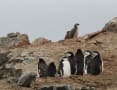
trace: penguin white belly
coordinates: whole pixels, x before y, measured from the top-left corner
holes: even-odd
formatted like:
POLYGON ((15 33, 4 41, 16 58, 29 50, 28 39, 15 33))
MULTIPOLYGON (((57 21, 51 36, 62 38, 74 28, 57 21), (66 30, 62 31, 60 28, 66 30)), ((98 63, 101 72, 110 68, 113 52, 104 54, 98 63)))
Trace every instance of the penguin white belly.
POLYGON ((68 60, 64 60, 66 61, 63 61, 63 77, 69 77, 71 75, 71 71, 70 64, 68 60))

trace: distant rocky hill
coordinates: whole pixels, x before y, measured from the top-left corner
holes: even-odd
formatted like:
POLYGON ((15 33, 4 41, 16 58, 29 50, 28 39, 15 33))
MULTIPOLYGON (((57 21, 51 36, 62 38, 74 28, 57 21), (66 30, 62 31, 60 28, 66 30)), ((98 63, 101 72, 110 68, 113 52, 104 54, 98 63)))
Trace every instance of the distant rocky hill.
MULTIPOLYGON (((37 78, 36 82, 29 89, 17 86, 18 85, 10 84, 5 82, 6 79, 1 79, 0 82, 0 90, 2 87, 2 90, 21 90, 21 89, 24 90, 35 90, 35 88, 37 88, 41 87, 45 85, 49 85, 62 84, 72 85, 73 88, 75 88, 75 90, 80 90, 79 87, 86 86, 91 86, 97 88, 96 90, 112 90, 117 88, 117 59, 117 32, 117 18, 114 18, 111 20, 106 24, 105 25, 102 30, 92 33, 86 35, 82 37, 78 37, 78 39, 71 39, 73 38, 57 41, 59 42, 53 42, 49 40, 42 38, 37 39, 32 43, 30 44, 27 36, 20 34, 17 35, 17 33, 9 34, 8 33, 7 37, 0 39, 0 47, 3 48, 0 52, 1 52, 0 59, 2 65, 0 67, 1 69, 5 67, 11 68, 15 68, 14 72, 19 72, 20 75, 21 71, 19 70, 23 70, 23 72, 32 72, 36 73, 37 71, 37 64, 39 57, 44 58, 48 65, 53 60, 58 68, 58 64, 64 52, 71 51, 75 53, 78 48, 81 48, 83 51, 88 50, 98 50, 101 54, 104 61, 104 72, 101 74, 97 76, 91 76, 89 75, 81 77, 82 76, 72 76, 69 78, 62 78, 58 77, 52 78, 37 78), (25 45, 29 45, 25 47, 21 47, 25 45), (5 54, 4 59, 2 54, 5 54), (9 47, 9 49, 4 49, 7 47, 9 47), (7 87, 3 87, 6 85, 7 85, 7 87)), ((13 75, 7 76, 5 76, 7 79, 7 81, 13 82, 14 79, 11 79, 11 77, 14 77, 14 73, 13 75)), ((3 70, 4 73, 7 74, 7 71, 11 72, 12 74, 12 70, 10 71, 9 70, 3 70)), ((77 37, 76 34, 75 32, 75 36, 77 37)))

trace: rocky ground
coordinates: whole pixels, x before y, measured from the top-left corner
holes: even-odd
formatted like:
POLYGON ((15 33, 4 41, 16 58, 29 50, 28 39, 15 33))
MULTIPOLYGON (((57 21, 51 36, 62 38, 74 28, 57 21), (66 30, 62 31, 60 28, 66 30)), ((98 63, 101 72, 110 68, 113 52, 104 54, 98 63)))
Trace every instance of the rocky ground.
MULTIPOLYGON (((101 53, 104 63, 104 72, 97 76, 83 75, 85 76, 72 76, 69 78, 62 78, 57 76, 53 78, 48 77, 46 78, 39 78, 37 77, 35 83, 34 81, 30 88, 21 87, 19 86, 15 83, 8 83, 8 82, 15 74, 7 76, 6 75, 2 75, 6 78, 0 77, 0 90, 35 90, 40 87, 51 85, 71 85, 73 89, 78 90, 83 86, 87 86, 96 88, 96 90, 117 90, 117 45, 117 32, 116 34, 117 29, 116 28, 117 22, 113 21, 108 21, 114 23, 107 23, 102 31, 86 35, 83 37, 79 37, 79 39, 71 39, 61 40, 57 42, 53 42, 44 38, 38 39, 32 43, 30 44, 27 38, 26 41, 26 46, 24 41, 23 44, 23 45, 19 47, 9 48, 10 47, 2 48, 0 50, 1 53, 5 53, 7 57, 7 61, 6 59, 1 59, 2 56, 0 56, 0 68, 7 67, 7 68, 11 68, 20 69, 24 71, 22 72, 32 72, 36 73, 37 71, 37 64, 39 57, 44 58, 48 64, 53 61, 54 61, 57 67, 58 67, 58 65, 59 61, 64 53, 68 51, 72 51, 75 53, 78 48, 80 48, 84 51, 88 49, 89 50, 97 50, 101 53), (110 27, 108 31, 108 26, 110 27), (109 30, 112 28, 112 31, 109 30)), ((14 35, 13 39, 15 37, 14 35)), ((8 72, 5 73, 8 74, 8 72)))

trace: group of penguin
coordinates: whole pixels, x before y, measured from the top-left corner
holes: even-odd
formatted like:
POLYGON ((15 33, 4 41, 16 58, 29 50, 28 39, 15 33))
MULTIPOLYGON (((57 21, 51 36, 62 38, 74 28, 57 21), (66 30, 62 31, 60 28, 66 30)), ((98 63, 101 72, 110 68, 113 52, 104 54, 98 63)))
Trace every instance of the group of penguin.
POLYGON ((77 49, 77 51, 74 56, 73 52, 68 52, 64 53, 64 57, 62 57, 59 63, 58 71, 55 64, 53 63, 55 62, 51 62, 48 66, 46 63, 44 60, 45 59, 40 58, 38 64, 38 73, 39 77, 46 77, 48 76, 53 77, 57 75, 57 74, 61 77, 70 77, 72 75, 80 75, 82 76, 86 74, 95 75, 99 75, 102 71, 103 73, 103 61, 99 52, 98 51, 94 51, 92 52, 89 50, 87 50, 83 53, 81 49, 77 49))

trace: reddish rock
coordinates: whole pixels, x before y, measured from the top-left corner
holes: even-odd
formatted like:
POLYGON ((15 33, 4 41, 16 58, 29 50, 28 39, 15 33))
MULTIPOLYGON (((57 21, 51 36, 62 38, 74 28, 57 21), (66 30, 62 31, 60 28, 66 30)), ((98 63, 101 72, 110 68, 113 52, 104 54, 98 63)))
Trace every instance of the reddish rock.
POLYGON ((21 38, 19 42, 15 44, 15 47, 19 47, 23 46, 30 45, 30 43, 27 35, 25 34, 23 34, 19 37, 21 38))

